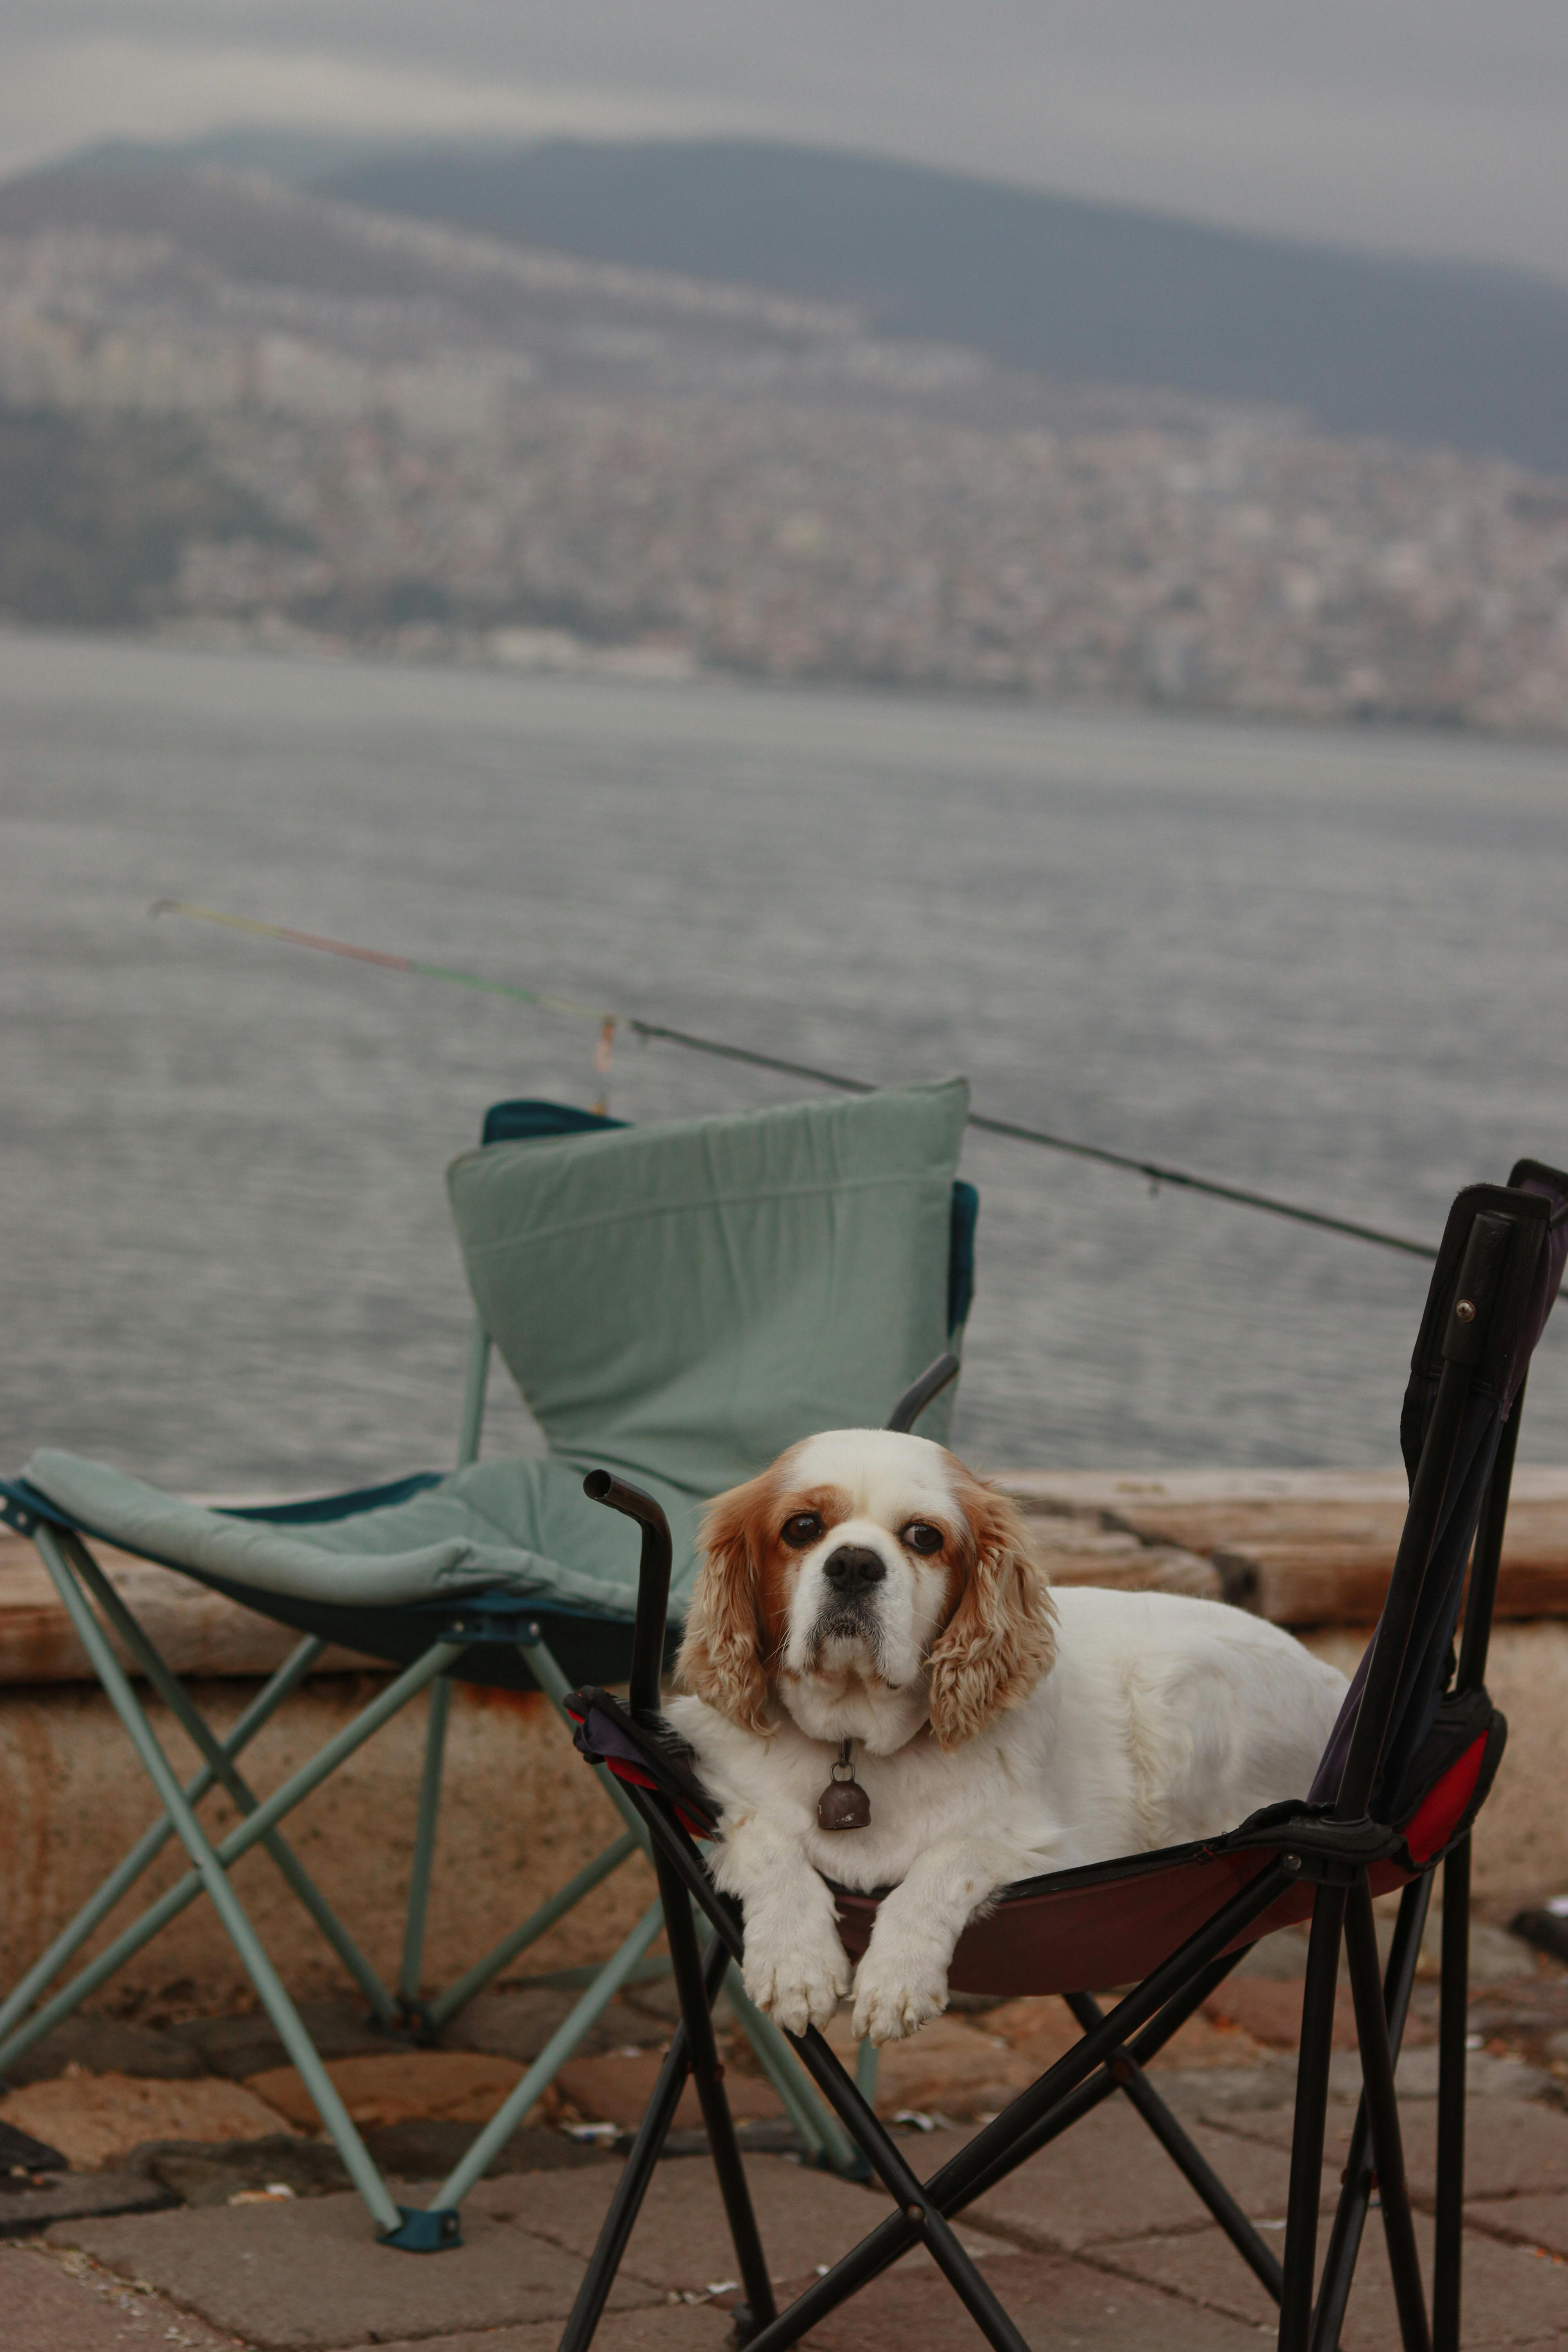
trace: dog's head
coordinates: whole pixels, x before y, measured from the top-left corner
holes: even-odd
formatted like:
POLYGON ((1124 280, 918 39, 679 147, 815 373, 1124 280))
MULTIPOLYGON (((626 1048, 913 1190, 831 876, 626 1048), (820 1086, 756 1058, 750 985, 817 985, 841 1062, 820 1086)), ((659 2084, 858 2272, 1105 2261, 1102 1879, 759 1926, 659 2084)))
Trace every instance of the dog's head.
POLYGON ((873 1753, 892 1753, 929 1717, 939 1745, 951 1750, 1034 1687, 1054 1659, 1054 1609, 1018 1511, 942 1447, 911 1434, 845 1430, 814 1436, 792 1447, 767 1472, 712 1503, 703 1530, 704 1556, 678 1663, 683 1685, 735 1723, 764 1735, 775 1727, 779 1703, 813 1738, 858 1738, 873 1753))

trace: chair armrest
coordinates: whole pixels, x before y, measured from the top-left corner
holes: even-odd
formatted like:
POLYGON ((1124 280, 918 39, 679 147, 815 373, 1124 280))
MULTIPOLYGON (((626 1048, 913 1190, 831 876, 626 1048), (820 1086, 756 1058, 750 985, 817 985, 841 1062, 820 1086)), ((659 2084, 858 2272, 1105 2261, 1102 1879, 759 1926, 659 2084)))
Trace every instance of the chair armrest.
POLYGON ((649 1496, 602 1469, 589 1473, 583 1485, 586 1496, 638 1522, 642 1530, 637 1602, 635 1620, 629 1703, 634 1719, 651 1722, 658 1717, 661 1701, 660 1680, 672 1563, 672 1544, 668 1521, 659 1505, 649 1496))

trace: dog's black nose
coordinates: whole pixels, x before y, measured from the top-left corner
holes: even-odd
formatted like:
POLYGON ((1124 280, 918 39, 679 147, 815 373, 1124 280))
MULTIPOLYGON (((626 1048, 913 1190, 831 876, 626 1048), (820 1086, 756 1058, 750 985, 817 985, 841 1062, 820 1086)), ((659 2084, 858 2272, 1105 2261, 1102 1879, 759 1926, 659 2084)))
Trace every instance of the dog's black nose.
POLYGON ((843 1546, 831 1554, 824 1564, 823 1573, 835 1589, 847 1597, 884 1580, 887 1572, 884 1561, 874 1550, 863 1547, 843 1546))

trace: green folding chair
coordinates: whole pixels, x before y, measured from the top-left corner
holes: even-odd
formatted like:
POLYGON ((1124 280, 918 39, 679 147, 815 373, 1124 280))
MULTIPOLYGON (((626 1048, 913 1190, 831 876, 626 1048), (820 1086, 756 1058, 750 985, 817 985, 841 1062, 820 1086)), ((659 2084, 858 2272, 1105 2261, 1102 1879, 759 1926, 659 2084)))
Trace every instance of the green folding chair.
MULTIPOLYGON (((955 1180, 968 1089, 958 1083, 637 1129, 552 1104, 506 1102, 487 1115, 482 1143, 447 1171, 451 1207, 477 1312, 456 1470, 286 1506, 209 1510, 72 1454, 42 1450, 0 1488, 0 1517, 32 1538, 161 1802, 161 1816, 0 2005, 0 2074, 202 1893, 209 1897, 384 2242, 414 2252, 460 2243, 460 2202, 618 1990, 648 1968, 663 1915, 653 1904, 423 2210, 399 2206, 370 2155, 227 1876, 239 1856, 261 1844, 388 2032, 428 2039, 647 1840, 645 1825, 607 1772, 600 1784, 626 1823, 623 1834, 435 1999, 421 1998, 421 1970, 453 1680, 546 1693, 558 1707, 578 1684, 623 1681, 629 1671, 637 1575, 615 1525, 584 1499, 584 1471, 607 1463, 656 1496, 675 1533, 674 1616, 683 1616, 701 1505, 815 1429, 879 1423, 915 1374, 960 1339, 972 1290, 975 1192, 955 1180), (389 1988, 284 1839, 278 1824, 383 1725, 428 1687, 429 1714, 401 1965, 389 1988), (220 1739, 85 1546, 87 1537, 165 1565, 301 1633, 301 1643, 220 1739), (356 1718, 264 1801, 245 1781, 237 1759, 332 1643, 385 1660, 400 1671, 356 1718), (543 1457, 479 1460, 490 1351, 498 1350, 547 1439, 543 1457), (190 1871, 55 1992, 48 1990, 173 1835, 185 1847, 190 1871), (182 1787, 111 1642, 113 1635, 196 1747, 202 1769, 182 1787), (196 1807, 221 1785, 242 1817, 221 1840, 207 1837, 196 1807)), ((783 2040, 731 1975, 725 1993, 795 2128, 821 2160, 854 2171, 861 2158, 783 2040)), ((922 1428, 944 1435, 951 1390, 925 1408, 922 1428)))

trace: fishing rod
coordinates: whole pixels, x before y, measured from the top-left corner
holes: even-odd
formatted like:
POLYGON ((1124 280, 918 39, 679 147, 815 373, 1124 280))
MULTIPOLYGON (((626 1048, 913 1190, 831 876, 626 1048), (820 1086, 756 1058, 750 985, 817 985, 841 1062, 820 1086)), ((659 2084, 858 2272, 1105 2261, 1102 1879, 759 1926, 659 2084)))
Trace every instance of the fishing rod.
MULTIPOLYGON (((617 1027, 644 1042, 658 1042, 857 1095, 879 1091, 874 1082, 678 1028, 461 971, 175 900, 160 898, 148 910, 152 917, 173 914, 402 972, 500 996, 563 1015, 591 1019, 601 1028, 595 1066, 606 1076, 617 1027)), ((1184 1169, 1036 1127, 971 1111, 966 1124, 979 1131, 1141 1176, 1153 1187, 1170 1186, 1429 1261, 1436 1259, 1436 1249, 1414 1238, 1184 1169)))

